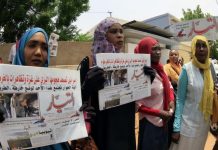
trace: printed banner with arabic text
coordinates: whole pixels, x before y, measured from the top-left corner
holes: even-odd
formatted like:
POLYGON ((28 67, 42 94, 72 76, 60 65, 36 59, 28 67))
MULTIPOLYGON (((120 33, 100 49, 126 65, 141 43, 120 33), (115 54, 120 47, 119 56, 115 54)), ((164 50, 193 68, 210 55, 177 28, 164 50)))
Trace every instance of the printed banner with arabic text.
POLYGON ((199 19, 195 19, 193 20, 180 22, 175 24, 171 26, 171 30, 174 34, 175 39, 179 41, 191 41, 194 36, 197 35, 204 35, 209 40, 217 40, 218 38, 218 17, 212 17, 210 18, 199 19))
POLYGON ((0 138, 2 149, 24 149, 54 144, 86 137, 87 133, 82 112, 78 111, 82 104, 81 97, 80 75, 79 71, 73 70, 51 68, 33 67, 24 66, 6 65, 2 64, 0 67, 0 108, 6 119, 3 123, 0 123, 0 138))
POLYGON ((102 110, 114 107, 135 101, 145 97, 150 96, 151 90, 150 77, 144 75, 143 66, 145 65, 150 66, 150 55, 146 54, 133 54, 127 53, 129 54, 119 53, 102 53, 96 55, 97 66, 98 66, 104 69, 104 75, 106 80, 104 84, 104 89, 100 90, 98 94, 99 94, 99 109, 102 110))

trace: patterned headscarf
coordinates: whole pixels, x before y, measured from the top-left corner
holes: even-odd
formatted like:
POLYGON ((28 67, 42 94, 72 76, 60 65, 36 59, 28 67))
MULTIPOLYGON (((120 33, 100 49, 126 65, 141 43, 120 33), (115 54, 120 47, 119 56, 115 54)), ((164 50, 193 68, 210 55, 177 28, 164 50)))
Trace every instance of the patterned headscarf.
MULTIPOLYGON (((162 81, 164 89, 164 99, 163 97, 164 105, 164 110, 167 110, 168 108, 169 103, 172 98, 171 99, 170 92, 170 86, 168 78, 163 69, 163 67, 159 62, 157 63, 153 64, 152 62, 151 67, 156 70, 159 75, 162 79, 162 81)), ((135 53, 150 54, 151 54, 152 50, 152 47, 156 45, 157 43, 158 45, 158 41, 151 37, 146 37, 144 38, 140 41, 135 49, 135 53)))
MULTIPOLYGON (((47 45, 48 43, 48 38, 47 34, 43 29, 36 27, 37 28, 33 28, 27 31, 21 38, 19 42, 19 45, 16 51, 16 54, 14 59, 13 64, 18 65, 25 65, 24 50, 27 43, 35 33, 40 32, 42 32, 44 34, 47 45)), ((44 67, 48 67, 50 60, 50 51, 48 47, 48 51, 47 60, 44 66, 44 67)))
POLYGON ((106 34, 108 30, 113 24, 118 23, 117 21, 112 18, 109 17, 100 22, 97 27, 94 33, 94 40, 91 51, 92 52, 93 64, 94 66, 96 63, 96 54, 99 53, 119 53, 120 51, 120 49, 116 49, 114 46, 114 45, 107 41, 106 36, 106 34))
POLYGON ((200 35, 196 35, 192 40, 191 49, 193 56, 192 63, 197 67, 204 70, 204 86, 202 94, 202 97, 200 102, 199 107, 203 114, 207 121, 212 113, 213 103, 213 95, 214 85, 211 73, 210 66, 211 64, 209 58, 210 54, 210 50, 208 41, 207 41, 206 37, 200 35), (205 63, 203 64, 197 60, 196 55, 195 57, 196 49, 196 44, 198 40, 204 41, 206 43, 208 50, 208 54, 205 63))

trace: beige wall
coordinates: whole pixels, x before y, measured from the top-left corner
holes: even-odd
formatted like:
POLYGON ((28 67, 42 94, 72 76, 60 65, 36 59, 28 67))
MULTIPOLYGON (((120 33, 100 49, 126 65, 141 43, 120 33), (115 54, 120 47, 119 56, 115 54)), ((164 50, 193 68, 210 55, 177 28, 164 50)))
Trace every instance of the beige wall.
MULTIPOLYGON (((73 42, 63 41, 59 41, 57 57, 51 57, 50 65, 52 66, 55 65, 75 65, 79 64, 82 59, 86 56, 90 55, 91 53, 91 46, 92 42, 73 42)), ((8 54, 9 56, 10 49, 13 44, 14 43, 9 43, 11 44, 6 44, 0 45, 0 57, 2 57, 4 63, 8 63, 8 54)))
POLYGON ((4 63, 8 63, 8 58, 11 46, 14 44, 12 43, 8 44, 4 44, 0 45, 0 56, 3 60, 4 63))

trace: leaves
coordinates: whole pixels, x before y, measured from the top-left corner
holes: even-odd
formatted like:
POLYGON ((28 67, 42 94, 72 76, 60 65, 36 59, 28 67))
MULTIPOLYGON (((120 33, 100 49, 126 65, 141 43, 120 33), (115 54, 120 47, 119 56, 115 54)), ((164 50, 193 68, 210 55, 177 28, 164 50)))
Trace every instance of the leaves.
POLYGON ((185 21, 194 19, 198 19, 203 18, 210 17, 212 16, 208 13, 206 13, 204 14, 201 9, 199 5, 198 4, 195 10, 187 9, 186 12, 183 8, 182 10, 183 14, 183 18, 180 19, 183 21, 185 21))
POLYGON ((81 13, 87 11, 89 8, 89 0, 6 0, 0 0, 0 29, 3 30, 2 36, 5 42, 15 42, 15 35, 19 32, 25 32, 29 28, 37 26, 43 28, 49 35, 51 32, 55 32, 60 35, 60 39, 67 40, 72 40, 78 31, 76 27, 72 24, 81 13))

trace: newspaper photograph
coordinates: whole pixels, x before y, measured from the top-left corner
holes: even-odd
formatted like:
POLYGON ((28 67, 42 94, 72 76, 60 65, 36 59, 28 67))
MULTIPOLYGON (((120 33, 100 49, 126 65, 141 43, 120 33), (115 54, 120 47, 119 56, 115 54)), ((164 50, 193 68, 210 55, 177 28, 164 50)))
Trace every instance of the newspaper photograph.
POLYGON ((54 144, 82 138, 87 137, 87 133, 84 120, 83 112, 78 111, 82 104, 81 95, 80 76, 80 72, 75 70, 36 67, 22 66, 8 65, 2 64, 0 67, 0 110, 3 112, 5 119, 0 125, 0 145, 3 150, 14 149, 26 149, 54 144))
POLYGON ((128 103, 146 97, 150 96, 151 90, 150 92, 151 88, 150 77, 145 75, 144 76, 143 67, 144 65, 150 66, 150 55, 146 54, 133 54, 127 53, 129 54, 119 53, 99 53, 101 54, 96 54, 96 58, 97 66, 101 67, 104 71, 104 75, 106 80, 104 84, 104 88, 98 92, 99 100, 99 109, 102 110, 114 107, 128 103))

